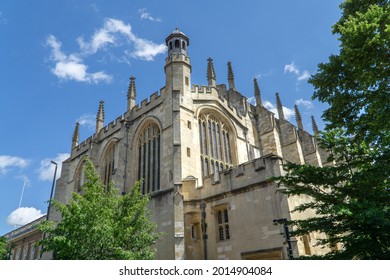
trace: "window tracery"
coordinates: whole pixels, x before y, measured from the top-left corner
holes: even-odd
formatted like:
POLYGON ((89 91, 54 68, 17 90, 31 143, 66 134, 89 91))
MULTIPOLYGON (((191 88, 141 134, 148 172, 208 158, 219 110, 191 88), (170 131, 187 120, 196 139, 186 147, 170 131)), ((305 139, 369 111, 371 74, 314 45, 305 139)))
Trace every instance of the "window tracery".
POLYGON ((229 222, 227 206, 222 206, 224 207, 219 207, 221 208, 217 210, 217 217, 216 217, 218 229, 218 239, 219 241, 228 240, 230 239, 230 233, 229 222))
POLYGON ((85 172, 84 174, 85 159, 82 159, 79 164, 76 170, 75 178, 75 182, 74 191, 76 192, 80 192, 85 181, 85 172))
POLYGON ((113 175, 115 172, 114 166, 115 156, 115 149, 116 145, 115 144, 111 144, 105 153, 103 161, 103 166, 102 164, 103 169, 102 173, 102 177, 101 177, 105 186, 109 186, 108 185, 112 180, 113 175))
POLYGON ((231 137, 232 133, 230 127, 222 120, 212 114, 200 114, 198 122, 199 126, 200 144, 201 158, 202 176, 204 177, 229 168, 233 166, 232 155, 231 137))
POLYGON ((154 123, 148 123, 143 129, 140 134, 138 138, 137 145, 138 161, 137 180, 143 179, 142 189, 142 193, 144 194, 160 190, 160 152, 161 148, 160 131, 159 127, 154 123))

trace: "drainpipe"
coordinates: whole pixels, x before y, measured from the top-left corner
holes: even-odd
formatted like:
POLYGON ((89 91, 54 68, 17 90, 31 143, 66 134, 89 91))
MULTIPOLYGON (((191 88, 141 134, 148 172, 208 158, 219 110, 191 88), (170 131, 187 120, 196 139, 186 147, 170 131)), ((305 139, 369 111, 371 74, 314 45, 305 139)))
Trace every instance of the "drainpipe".
POLYGON ((132 124, 128 121, 125 121, 126 134, 125 153, 124 168, 124 172, 123 179, 124 179, 122 195, 125 195, 126 193, 126 189, 127 171, 128 156, 129 142, 129 129, 131 125, 132 124))

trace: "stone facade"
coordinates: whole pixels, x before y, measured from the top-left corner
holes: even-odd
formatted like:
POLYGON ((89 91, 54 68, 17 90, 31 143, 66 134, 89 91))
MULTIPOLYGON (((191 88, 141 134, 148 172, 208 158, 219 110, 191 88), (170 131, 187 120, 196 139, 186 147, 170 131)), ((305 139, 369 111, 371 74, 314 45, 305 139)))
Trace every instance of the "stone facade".
POLYGON ((39 218, 4 235, 7 240, 7 246, 12 248, 10 259, 13 260, 35 260, 41 258, 40 246, 38 246, 38 242, 42 240, 44 234, 39 230, 37 229, 37 225, 46 220, 46 215, 39 218))
MULTIPOLYGON (((63 164, 61 177, 57 182, 55 199, 68 203, 72 192, 80 191, 83 181, 82 162, 87 157, 92 161, 105 182, 113 181, 121 193, 128 193, 136 180, 143 179, 143 192, 151 194, 150 208, 159 231, 164 233, 156 245, 156 259, 287 259, 286 241, 282 234, 282 226, 273 224, 273 219, 292 218, 290 210, 305 198, 288 198, 268 179, 283 173, 283 161, 323 165, 326 153, 318 149, 315 139, 301 125, 297 128, 284 118, 280 99, 277 94, 279 120, 262 105, 260 91, 256 80, 254 80, 254 91, 257 105, 253 107, 235 87, 232 63, 228 63, 228 85, 217 83, 212 59, 207 60, 207 86, 191 84, 191 64, 188 54, 189 38, 177 29, 166 38, 168 53, 164 69, 166 78, 165 86, 136 106, 136 95, 135 78, 131 76, 127 99, 127 111, 104 127, 104 102, 99 103, 96 125, 96 133, 79 144, 79 125, 77 124, 73 135, 71 155, 63 164)), ((312 235, 292 240, 292 248, 295 256, 314 253, 321 249, 313 248, 316 236, 312 235)), ((297 123, 301 124, 299 112, 296 107, 297 123)), ((59 219, 58 213, 52 213, 52 219, 59 219)), ((305 216, 313 213, 300 213, 305 216)))

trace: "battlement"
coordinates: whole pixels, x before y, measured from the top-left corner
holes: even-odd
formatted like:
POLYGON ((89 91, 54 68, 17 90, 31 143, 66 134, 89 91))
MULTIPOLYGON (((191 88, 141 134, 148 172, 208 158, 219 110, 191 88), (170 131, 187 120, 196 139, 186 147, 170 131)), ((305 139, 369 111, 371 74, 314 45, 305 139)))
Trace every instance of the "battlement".
POLYGON ((228 192, 238 192, 243 190, 248 187, 257 186, 268 183, 269 178, 280 175, 281 171, 282 159, 274 155, 269 155, 242 164, 230 169, 219 172, 204 178, 202 187, 196 188, 194 179, 190 178, 183 181, 183 190, 184 200, 188 201, 193 200, 200 200, 222 195, 228 192))
POLYGON ((78 145, 72 149, 71 154, 71 158, 75 158, 89 150, 91 145, 94 141, 96 138, 96 134, 93 134, 93 135, 89 137, 78 145))
POLYGON ((120 115, 122 116, 117 117, 115 120, 111 122, 102 129, 103 133, 107 134, 111 134, 112 133, 108 133, 113 130, 117 131, 115 130, 117 130, 117 125, 121 123, 124 119, 124 115, 120 115))
POLYGON ((219 101, 225 108, 227 110, 232 114, 236 116, 237 118, 242 119, 242 115, 238 108, 231 106, 228 102, 215 88, 206 86, 198 85, 192 85, 191 91, 194 95, 193 96, 194 100, 219 100, 219 101))
POLYGON ((163 93, 164 88, 161 88, 159 93, 158 91, 157 91, 150 95, 149 98, 144 98, 146 99, 142 100, 140 104, 135 105, 135 106, 132 111, 134 115, 134 117, 138 117, 138 116, 143 114, 161 103, 162 103, 163 100, 162 95, 163 97, 162 91, 163 93))
POLYGON ((191 93, 200 94, 205 94, 203 93, 210 94, 212 93, 212 88, 208 86, 202 85, 195 85, 195 84, 191 86, 191 93))

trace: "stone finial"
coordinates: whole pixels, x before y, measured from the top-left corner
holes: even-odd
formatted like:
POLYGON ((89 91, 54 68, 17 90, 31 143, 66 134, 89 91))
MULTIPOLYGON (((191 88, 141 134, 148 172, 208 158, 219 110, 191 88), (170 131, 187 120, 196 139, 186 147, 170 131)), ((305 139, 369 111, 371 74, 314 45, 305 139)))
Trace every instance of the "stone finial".
POLYGON ((104 101, 100 101, 99 104, 99 108, 97 113, 96 122, 96 133, 97 133, 103 128, 104 122, 104 101))
POLYGON ((284 115, 283 108, 280 97, 279 98, 279 93, 276 93, 276 101, 277 109, 280 121, 281 119, 285 119, 284 115))
POLYGON ((76 122, 74 132, 72 138, 72 149, 78 146, 79 142, 79 128, 80 126, 79 122, 76 122))
POLYGON ((229 88, 234 89, 235 89, 234 79, 234 75, 232 67, 232 63, 230 61, 227 63, 228 67, 228 78, 229 88))
POLYGON ((135 77, 133 76, 132 76, 130 78, 130 83, 128 88, 127 99, 127 108, 129 112, 135 105, 136 95, 135 77))
POLYGON ((256 102, 256 105, 262 106, 262 103, 260 90, 257 79, 255 78, 253 79, 254 85, 254 94, 256 102))
POLYGON ((319 131, 318 127, 314 118, 314 116, 311 116, 312 125, 312 129, 314 134, 318 134, 319 132, 319 131))
POLYGON ((207 71, 207 75, 208 85, 211 86, 216 86, 216 77, 213 63, 213 59, 209 58, 208 57, 207 71))
POLYGON ((295 116, 298 129, 301 130, 303 130, 302 118, 299 110, 297 105, 294 105, 295 116))

